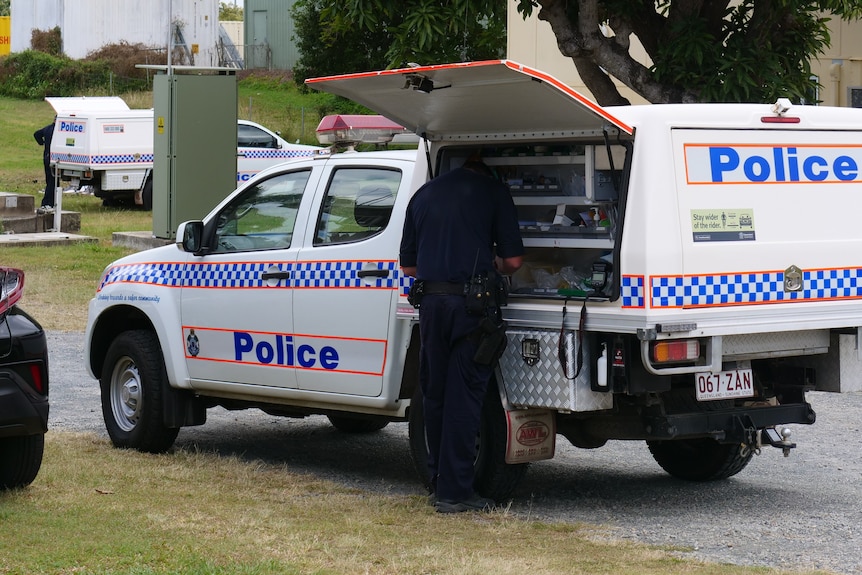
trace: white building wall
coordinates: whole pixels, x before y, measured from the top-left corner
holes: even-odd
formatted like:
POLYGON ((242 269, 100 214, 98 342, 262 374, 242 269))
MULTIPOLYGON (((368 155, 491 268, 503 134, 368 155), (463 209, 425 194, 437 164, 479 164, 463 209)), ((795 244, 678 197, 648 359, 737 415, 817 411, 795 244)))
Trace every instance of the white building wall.
POLYGON ((58 26, 62 27, 64 0, 12 0, 10 5, 11 23, 11 52, 19 52, 29 49, 33 30, 49 30, 58 26))
POLYGON ((64 53, 71 58, 79 59, 107 44, 123 42, 158 47, 167 47, 171 22, 181 23, 184 40, 191 51, 196 44, 197 52, 194 56, 194 64, 200 66, 213 66, 218 64, 217 46, 218 32, 218 0, 12 0, 13 51, 21 51, 29 48, 30 28, 49 29, 59 25, 61 29, 64 53), (16 30, 27 39, 22 43, 16 44, 16 30), (25 15, 19 25, 19 13, 25 15))

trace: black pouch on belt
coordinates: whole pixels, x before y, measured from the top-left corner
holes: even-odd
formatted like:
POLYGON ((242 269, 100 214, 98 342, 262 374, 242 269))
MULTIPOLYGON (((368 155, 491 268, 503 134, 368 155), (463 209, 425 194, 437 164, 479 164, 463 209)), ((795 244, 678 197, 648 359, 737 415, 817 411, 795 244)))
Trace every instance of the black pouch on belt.
POLYGON ((496 286, 494 281, 485 274, 479 274, 471 278, 466 286, 465 293, 465 305, 467 313, 471 315, 485 315, 487 309, 496 305, 496 286))
POLYGON ((420 280, 414 280, 409 290, 407 299, 409 304, 415 308, 419 308, 425 291, 425 284, 424 280, 420 280))
POLYGON ((479 328, 479 340, 477 350, 473 358, 476 363, 482 365, 494 365, 503 354, 507 345, 507 338, 506 334, 507 324, 503 321, 498 322, 488 317, 486 317, 481 320, 479 328))

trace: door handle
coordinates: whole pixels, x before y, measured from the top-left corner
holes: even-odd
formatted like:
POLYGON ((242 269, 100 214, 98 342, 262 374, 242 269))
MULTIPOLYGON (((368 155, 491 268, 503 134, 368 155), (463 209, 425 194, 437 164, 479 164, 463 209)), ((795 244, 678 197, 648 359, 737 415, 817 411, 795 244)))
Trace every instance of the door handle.
POLYGON ((277 272, 266 272, 262 273, 262 279, 266 280, 271 279, 279 279, 279 280, 283 279, 285 280, 290 278, 290 273, 286 271, 279 271, 277 272))
POLYGON ((361 270, 357 272, 357 276, 361 278, 366 277, 388 277, 390 272, 388 270, 372 269, 367 270, 361 270))

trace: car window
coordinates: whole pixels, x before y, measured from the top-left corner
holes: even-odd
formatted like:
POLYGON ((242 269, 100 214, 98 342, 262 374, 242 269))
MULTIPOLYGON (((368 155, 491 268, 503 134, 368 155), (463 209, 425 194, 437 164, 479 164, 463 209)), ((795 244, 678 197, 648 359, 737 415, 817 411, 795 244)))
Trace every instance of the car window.
POLYGON ((246 190, 219 213, 217 223, 215 253, 271 249, 284 249, 290 247, 298 210, 310 173, 309 169, 276 175, 258 182, 246 190))
POLYGON ((254 126, 242 124, 237 124, 237 147, 269 148, 273 149, 278 147, 276 139, 270 134, 254 126))
POLYGON ((327 245, 359 241, 379 234, 388 224, 402 175, 399 170, 374 168, 342 168, 334 171, 328 186, 316 228, 314 245, 327 245))

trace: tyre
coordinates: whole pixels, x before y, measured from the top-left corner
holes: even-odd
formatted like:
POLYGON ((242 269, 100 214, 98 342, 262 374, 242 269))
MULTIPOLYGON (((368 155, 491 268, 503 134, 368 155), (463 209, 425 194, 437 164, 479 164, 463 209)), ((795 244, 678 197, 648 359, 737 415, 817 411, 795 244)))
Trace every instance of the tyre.
MULTIPOLYGON (((509 499, 527 471, 528 464, 505 464, 505 455, 507 440, 507 425, 505 413, 498 395, 496 384, 491 382, 484 402, 479 434, 477 438, 477 453, 474 466, 475 470, 474 490, 479 494, 497 501, 503 501, 509 499)), ((408 423, 408 429, 411 459, 414 467, 425 487, 431 492, 431 486, 427 462, 428 458, 428 449, 425 435, 422 390, 417 387, 411 402, 408 423)))
POLYGON ((339 416, 330 415, 328 418, 331 424, 337 429, 342 432, 349 433, 368 433, 378 431, 382 429, 388 425, 389 421, 387 418, 371 416, 363 417, 339 416))
POLYGON ((34 480, 40 469, 43 457, 44 447, 44 434, 9 437, 0 439, 0 489, 13 489, 27 486, 34 480))
POLYGON ((743 470, 752 458, 751 450, 742 451, 739 444, 722 444, 710 438, 664 441, 647 441, 650 452, 657 463, 669 474, 680 479, 692 481, 711 481, 729 478, 743 470))
POLYGON ((157 338, 152 332, 144 330, 122 332, 112 343, 108 350, 100 381, 102 410, 108 434, 115 446, 123 448, 133 448, 144 452, 159 453, 166 451, 172 446, 179 432, 179 428, 169 428, 164 425, 164 391, 168 386, 166 371, 157 338))
POLYGON ((152 178, 148 178, 146 182, 142 191, 142 209, 146 211, 152 211, 153 205, 153 185, 152 178))

